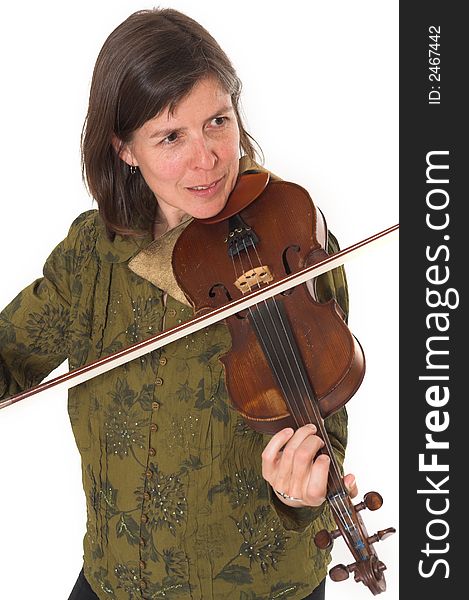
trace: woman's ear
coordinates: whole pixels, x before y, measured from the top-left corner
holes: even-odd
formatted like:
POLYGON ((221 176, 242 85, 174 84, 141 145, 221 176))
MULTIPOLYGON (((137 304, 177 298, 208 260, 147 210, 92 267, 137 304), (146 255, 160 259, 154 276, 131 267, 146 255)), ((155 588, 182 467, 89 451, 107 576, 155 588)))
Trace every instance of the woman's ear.
POLYGON ((112 140, 112 144, 114 149, 120 158, 130 166, 135 166, 133 167, 139 166, 132 152, 128 143, 123 142, 113 133, 112 140))

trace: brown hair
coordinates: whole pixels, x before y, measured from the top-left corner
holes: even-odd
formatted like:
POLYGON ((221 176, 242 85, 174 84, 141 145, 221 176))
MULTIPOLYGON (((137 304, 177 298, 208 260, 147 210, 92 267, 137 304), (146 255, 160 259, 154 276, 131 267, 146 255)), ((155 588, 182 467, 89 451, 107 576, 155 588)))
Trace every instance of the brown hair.
POLYGON ((154 195, 138 170, 133 175, 112 144, 113 135, 123 144, 130 141, 134 132, 146 122, 166 109, 173 110, 179 101, 187 95, 198 81, 207 76, 215 76, 226 92, 230 94, 240 130, 240 147, 250 158, 255 159, 256 153, 251 136, 245 130, 240 113, 239 102, 241 83, 231 62, 215 40, 201 25, 189 17, 173 9, 154 9, 134 12, 114 30, 105 41, 95 64, 90 91, 88 110, 82 132, 81 145, 83 178, 91 195, 96 201, 109 234, 137 235, 145 231, 150 231, 155 218, 157 204, 154 195))

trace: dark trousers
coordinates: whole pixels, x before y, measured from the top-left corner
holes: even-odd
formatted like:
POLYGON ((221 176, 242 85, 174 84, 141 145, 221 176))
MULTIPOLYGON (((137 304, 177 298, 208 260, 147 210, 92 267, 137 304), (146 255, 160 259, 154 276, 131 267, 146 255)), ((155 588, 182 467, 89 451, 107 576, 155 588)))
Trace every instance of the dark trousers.
POLYGON ((90 586, 85 577, 82 569, 79 574, 76 582, 68 599, 69 600, 99 600, 98 596, 94 593, 90 586))
POLYGON ((325 585, 326 581, 324 578, 320 585, 316 587, 311 594, 307 596, 304 600, 324 600, 325 598, 325 585))
MULTIPOLYGON (((68 600, 99 600, 97 595, 93 591, 84 576, 82 569, 74 586, 68 600)), ((308 596, 303 600, 324 600, 325 596, 325 580, 323 580, 321 584, 308 596)))

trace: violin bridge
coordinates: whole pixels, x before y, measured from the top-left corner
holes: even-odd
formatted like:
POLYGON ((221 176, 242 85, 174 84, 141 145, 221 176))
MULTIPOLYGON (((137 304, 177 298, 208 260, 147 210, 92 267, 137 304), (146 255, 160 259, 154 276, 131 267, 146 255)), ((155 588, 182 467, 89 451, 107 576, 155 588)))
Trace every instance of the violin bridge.
POLYGON ((234 283, 237 288, 243 293, 246 293, 256 286, 271 282, 273 278, 271 271, 267 266, 260 266, 247 271, 240 276, 234 283))

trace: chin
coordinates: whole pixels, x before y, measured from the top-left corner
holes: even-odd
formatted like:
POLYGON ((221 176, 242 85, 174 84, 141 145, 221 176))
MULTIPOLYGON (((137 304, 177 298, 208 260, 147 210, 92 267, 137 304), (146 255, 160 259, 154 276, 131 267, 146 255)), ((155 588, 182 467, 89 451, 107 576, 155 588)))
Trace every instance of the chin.
POLYGON ((227 199, 219 202, 210 203, 212 204, 205 206, 202 210, 198 211, 198 213, 194 218, 203 219, 210 218, 215 216, 224 209, 227 203, 227 199))

